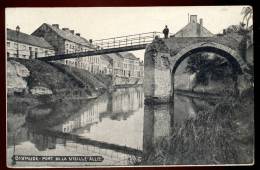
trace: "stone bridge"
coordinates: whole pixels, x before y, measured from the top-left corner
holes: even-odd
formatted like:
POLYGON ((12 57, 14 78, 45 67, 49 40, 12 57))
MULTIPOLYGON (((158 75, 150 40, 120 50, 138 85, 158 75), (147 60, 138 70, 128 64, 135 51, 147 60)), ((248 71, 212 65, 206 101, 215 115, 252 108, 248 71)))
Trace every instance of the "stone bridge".
POLYGON ((174 75, 177 68, 185 58, 189 57, 192 54, 199 52, 211 52, 219 55, 226 58, 231 64, 233 69, 233 73, 238 73, 238 75, 243 75, 247 69, 250 64, 247 59, 246 52, 247 42, 245 37, 235 33, 230 34, 211 37, 171 37, 168 39, 163 39, 157 38, 150 44, 146 48, 144 62, 144 88, 146 102, 150 101, 151 102, 160 103, 169 102, 173 95, 174 87, 174 75))

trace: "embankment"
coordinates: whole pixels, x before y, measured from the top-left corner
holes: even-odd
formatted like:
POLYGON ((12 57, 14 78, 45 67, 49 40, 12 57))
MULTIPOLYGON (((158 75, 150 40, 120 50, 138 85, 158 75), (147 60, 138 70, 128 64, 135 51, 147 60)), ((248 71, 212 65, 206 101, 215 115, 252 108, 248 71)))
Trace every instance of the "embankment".
POLYGON ((38 60, 29 60, 17 58, 8 59, 7 64, 7 90, 8 98, 10 98, 18 96, 22 98, 29 98, 34 99, 38 99, 43 102, 48 102, 46 101, 62 98, 92 98, 97 96, 108 89, 111 84, 112 78, 107 75, 95 75, 85 70, 70 67, 60 64, 52 62, 45 62, 38 60))

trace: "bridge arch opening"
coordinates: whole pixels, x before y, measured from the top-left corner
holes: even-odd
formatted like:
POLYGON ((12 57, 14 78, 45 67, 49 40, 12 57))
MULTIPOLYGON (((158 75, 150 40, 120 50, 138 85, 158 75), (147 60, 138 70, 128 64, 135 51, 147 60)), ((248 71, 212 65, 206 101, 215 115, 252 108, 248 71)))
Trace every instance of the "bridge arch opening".
POLYGON ((172 90, 171 98, 173 99, 174 95, 174 94, 175 74, 177 69, 182 62, 186 59, 195 54, 202 53, 211 53, 216 54, 221 57, 225 58, 230 65, 231 65, 233 78, 234 84, 235 82, 234 87, 238 86, 237 85, 237 76, 240 74, 242 74, 242 61, 237 59, 238 56, 234 57, 236 56, 232 55, 237 53, 231 50, 229 52, 226 50, 212 46, 198 46, 200 47, 196 47, 189 49, 189 47, 188 46, 186 51, 185 49, 181 52, 180 52, 176 55, 177 57, 175 61, 176 61, 172 68, 171 72, 172 90))

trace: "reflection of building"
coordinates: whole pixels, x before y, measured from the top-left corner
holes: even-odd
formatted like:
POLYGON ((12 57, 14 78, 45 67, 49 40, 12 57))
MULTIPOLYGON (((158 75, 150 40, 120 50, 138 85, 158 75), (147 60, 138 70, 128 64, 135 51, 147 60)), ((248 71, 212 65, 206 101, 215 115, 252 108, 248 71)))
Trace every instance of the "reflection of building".
POLYGON ((137 89, 133 88, 130 88, 126 89, 119 89, 115 92, 112 94, 111 99, 112 105, 111 112, 114 113, 123 113, 132 112, 139 109, 142 105, 143 99, 142 92, 137 89))
POLYGON ((26 34, 21 32, 17 33, 15 30, 7 29, 7 36, 6 47, 7 57, 13 57, 18 58, 31 59, 49 56, 54 54, 54 48, 46 41, 42 38, 35 36, 26 34), (18 50, 18 55, 17 53, 18 50))
POLYGON ((65 133, 69 133, 79 129, 87 127, 89 132, 91 125, 92 125, 99 122, 100 120, 100 114, 107 111, 108 100, 105 100, 102 98, 95 100, 95 103, 90 103, 78 111, 78 113, 73 114, 70 118, 61 124, 58 125, 54 127, 54 129, 65 133))

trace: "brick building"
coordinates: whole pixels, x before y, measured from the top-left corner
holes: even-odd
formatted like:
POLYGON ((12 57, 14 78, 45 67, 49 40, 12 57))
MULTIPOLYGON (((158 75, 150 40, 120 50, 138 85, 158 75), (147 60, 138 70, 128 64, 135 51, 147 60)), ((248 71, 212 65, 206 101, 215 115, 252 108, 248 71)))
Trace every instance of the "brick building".
POLYGON ((7 32, 6 49, 6 55, 8 58, 11 57, 29 59, 44 57, 52 55, 54 55, 55 52, 53 47, 46 41, 42 38, 36 36, 30 35, 20 32, 19 33, 14 30, 8 29, 7 28, 7 32))

